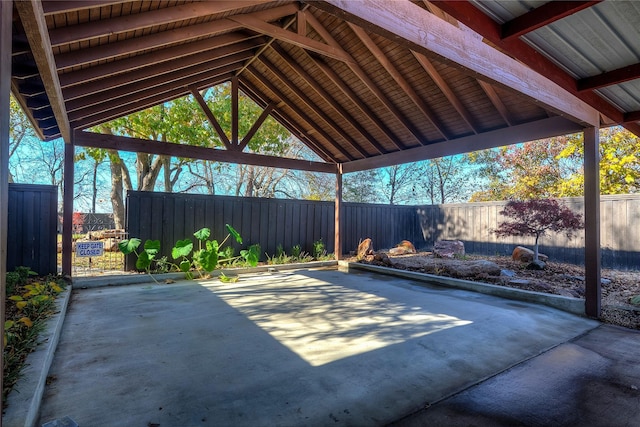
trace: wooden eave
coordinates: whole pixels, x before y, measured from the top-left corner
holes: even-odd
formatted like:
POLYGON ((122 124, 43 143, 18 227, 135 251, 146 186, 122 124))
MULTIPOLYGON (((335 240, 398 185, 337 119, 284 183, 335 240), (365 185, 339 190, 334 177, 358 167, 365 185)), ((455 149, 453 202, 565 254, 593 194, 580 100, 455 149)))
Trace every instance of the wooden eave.
MULTIPOLYGON (((340 164, 345 172, 486 148, 488 139, 508 143, 553 136, 585 127, 619 122, 639 134, 638 111, 621 112, 595 93, 593 89, 638 77, 637 67, 613 71, 602 76, 577 81, 523 44, 519 36, 589 7, 598 2, 574 2, 569 6, 544 5, 536 12, 501 26, 468 2, 387 1, 383 0, 273 1, 261 0, 201 2, 181 1, 27 1, 14 4, 12 90, 43 140, 61 136, 68 142, 133 150, 153 150, 154 145, 132 140, 86 136, 82 130, 128 114, 232 80, 236 89, 244 92, 317 154, 320 162, 300 163, 245 154, 247 139, 235 134, 209 155, 198 149, 188 153, 203 158, 280 167, 291 167, 333 173, 340 164), (481 36, 458 25, 458 21, 477 31, 481 36)), ((167 143, 157 150, 169 155, 184 155, 184 147, 167 143)))

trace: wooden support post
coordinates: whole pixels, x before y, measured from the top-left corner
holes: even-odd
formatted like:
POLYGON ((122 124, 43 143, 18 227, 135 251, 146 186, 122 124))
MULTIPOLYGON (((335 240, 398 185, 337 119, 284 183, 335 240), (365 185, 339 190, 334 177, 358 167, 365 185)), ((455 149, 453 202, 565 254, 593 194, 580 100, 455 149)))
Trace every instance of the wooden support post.
POLYGON ((65 144, 64 162, 63 195, 63 221, 62 244, 62 270, 63 274, 72 276, 72 259, 73 245, 72 241, 73 227, 73 218, 74 180, 74 160, 75 148, 74 141, 75 137, 72 132, 71 143, 65 144))
POLYGON ((234 76, 231 81, 232 86, 231 95, 231 145, 236 149, 239 143, 239 98, 239 90, 238 77, 234 76))
POLYGON ((334 253, 336 261, 342 259, 342 239, 341 228, 342 206, 342 193, 343 189, 342 174, 342 166, 340 163, 338 166, 338 170, 336 173, 336 186, 335 209, 335 218, 334 247, 334 253))
POLYGON ((588 317, 596 318, 600 317, 601 303, 601 258, 600 235, 600 194, 599 171, 599 130, 596 126, 584 129, 584 182, 585 229, 585 312, 588 317))
MULTIPOLYGON (((0 1, 0 305, 1 309, 0 322, 0 335, 4 336, 6 285, 8 210, 9 140, 10 95, 11 77, 12 29, 13 1, 0 1)), ((0 366, 4 366, 4 339, 0 354, 0 366)), ((3 388, 4 369, 0 382, 0 389, 3 388)), ((0 402, 0 411, 3 406, 0 402)), ((0 427, 2 422, 0 417, 0 427)))

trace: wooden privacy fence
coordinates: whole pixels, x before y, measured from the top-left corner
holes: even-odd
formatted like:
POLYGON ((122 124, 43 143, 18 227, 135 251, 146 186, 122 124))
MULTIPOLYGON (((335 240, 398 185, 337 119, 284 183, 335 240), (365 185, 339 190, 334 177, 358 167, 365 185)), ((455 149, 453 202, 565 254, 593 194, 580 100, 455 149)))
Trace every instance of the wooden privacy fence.
POLYGON ((12 271, 19 266, 26 266, 41 275, 57 274, 57 227, 58 223, 57 206, 57 186, 22 184, 9 184, 8 200, 7 271, 12 271))
MULTIPOLYGON (((279 244, 289 253, 293 245, 300 245, 303 251, 312 252, 314 242, 321 239, 329 251, 333 251, 334 233, 334 204, 329 202, 271 199, 142 192, 129 192, 127 200, 127 223, 130 236, 146 239, 160 239, 164 255, 169 256, 174 243, 179 239, 192 238, 193 232, 205 226, 210 227, 215 238, 222 239, 226 235, 224 225, 228 223, 238 230, 244 239, 245 245, 260 243, 263 254, 274 255, 279 244)), ((468 253, 491 255, 509 255, 516 245, 532 246, 533 238, 498 238, 491 232, 504 218, 499 214, 506 202, 478 203, 420 206, 395 206, 371 204, 344 203, 343 222, 343 253, 354 251, 361 239, 372 237, 375 249, 391 248, 404 239, 411 240, 418 249, 430 250, 437 239, 461 239, 468 253)), ((603 266, 610 268, 640 269, 640 195, 601 196, 601 214, 603 266)), ((554 260, 582 264, 584 260, 584 233, 580 232, 571 241, 562 235, 551 234, 541 239, 541 250, 554 260)), ((580 212, 584 210, 582 197, 563 200, 575 211, 580 212)))

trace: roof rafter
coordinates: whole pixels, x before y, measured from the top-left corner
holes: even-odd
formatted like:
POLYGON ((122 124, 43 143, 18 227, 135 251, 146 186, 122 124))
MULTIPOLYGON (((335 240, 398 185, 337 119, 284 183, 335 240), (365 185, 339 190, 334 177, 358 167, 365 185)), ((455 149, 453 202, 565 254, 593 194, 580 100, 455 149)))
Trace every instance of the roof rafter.
POLYGON ((107 101, 99 105, 83 110, 71 113, 73 118, 72 124, 74 128, 85 128, 136 112, 180 97, 190 93, 188 87, 193 86, 200 88, 209 87, 223 82, 231 78, 233 73, 219 74, 207 72, 199 75, 184 79, 178 87, 172 88, 163 87, 144 90, 126 99, 120 98, 107 101))
POLYGON ((172 88, 191 78, 199 79, 199 76, 210 74, 215 75, 232 72, 238 69, 249 54, 242 55, 241 53, 230 57, 226 57, 224 62, 216 59, 185 68, 170 72, 159 74, 144 80, 144 85, 140 84, 140 81, 133 79, 129 80, 121 77, 118 81, 114 81, 113 89, 108 88, 98 91, 94 88, 89 95, 74 98, 67 101, 66 105, 69 112, 71 112, 105 102, 115 98, 128 97, 142 90, 161 87, 165 90, 168 86, 172 88))
POLYGON ((295 45, 338 60, 344 62, 352 62, 353 58, 343 50, 334 46, 328 45, 290 31, 248 15, 241 15, 228 18, 241 24, 245 27, 257 32, 263 33, 282 41, 295 45))
POLYGON ((214 57, 231 55, 239 51, 249 50, 258 47, 264 42, 264 38, 249 39, 241 34, 235 33, 230 33, 217 37, 213 40, 204 40, 170 48, 158 52, 154 52, 114 61, 101 65, 61 74, 60 81, 63 89, 75 85, 81 85, 85 87, 100 86, 100 82, 92 83, 93 80, 101 79, 123 73, 132 73, 138 69, 145 68, 141 73, 147 73, 152 70, 151 66, 163 67, 168 61, 175 65, 182 63, 193 65, 196 61, 205 62, 214 57))
MULTIPOLYGON (((418 144, 425 145, 427 141, 414 125, 407 120, 405 116, 376 85, 355 60, 346 64, 350 69, 375 96, 396 119, 402 125, 414 136, 418 144)), ((307 17, 307 21, 319 34, 328 44, 336 47, 340 47, 340 45, 322 24, 313 14, 309 13, 307 17)))
POLYGON ((337 133, 345 142, 349 146, 356 151, 363 157, 367 157, 367 152, 354 141, 349 136, 331 117, 322 110, 316 107, 314 103, 304 91, 292 83, 287 76, 270 61, 263 57, 257 59, 272 73, 293 93, 305 104, 316 111, 314 112, 337 133))
POLYGON ((328 142, 333 147, 347 159, 352 160, 356 159, 348 151, 344 149, 342 145, 336 142, 335 139, 328 134, 321 128, 316 125, 315 121, 311 118, 299 107, 271 82, 257 71, 253 65, 245 69, 264 85, 269 90, 276 96, 278 100, 285 102, 287 106, 313 129, 328 142))
POLYGON ((510 126, 515 123, 509 111, 504 104, 498 95, 494 87, 488 83, 482 80, 477 80, 483 90, 490 100, 491 102, 498 111, 506 123, 510 126))
MULTIPOLYGON (((410 2, 396 2, 390 3, 384 0, 371 0, 367 2, 353 2, 346 0, 327 0, 315 6, 362 26, 367 30, 392 38, 404 46, 429 56, 435 54, 448 60, 466 72, 482 76, 510 89, 519 92, 530 99, 545 105, 550 109, 569 116, 587 125, 599 126, 600 122, 598 111, 559 85, 523 64, 484 43, 410 2)), ((486 16, 478 10, 479 15, 486 16)))
POLYGON ((65 1, 59 0, 61 1, 49 1, 43 2, 43 9, 45 16, 57 13, 64 13, 76 11, 84 9, 108 6, 121 3, 120 1, 114 0, 71 0, 65 1))
POLYGON ((336 111, 350 123, 356 130, 358 132, 367 139, 372 146, 381 154, 388 152, 383 146, 379 144, 373 136, 359 123, 354 118, 351 114, 336 101, 333 96, 329 93, 314 80, 311 75, 298 64, 293 59, 284 49, 277 45, 273 45, 272 48, 308 85, 310 85, 317 94, 336 111))
POLYGON ((361 112, 367 116, 371 123, 387 136, 392 143, 400 150, 406 148, 400 141, 398 137, 386 126, 383 123, 367 105, 366 103, 362 102, 357 95, 345 82, 341 80, 340 76, 324 62, 307 54, 307 56, 313 64, 319 68, 345 95, 361 112))
POLYGON ((448 132, 440 125, 437 117, 429 105, 418 95, 410 84, 391 62, 383 51, 377 45, 373 40, 363 29, 358 26, 348 22, 347 24, 369 51, 384 68, 387 72, 396 82, 402 90, 412 101, 431 124, 441 135, 445 140, 449 139, 448 132))
POLYGON ((195 19, 205 16, 234 11, 240 7, 248 7, 264 3, 268 0, 219 0, 221 1, 193 3, 158 9, 139 14, 136 19, 131 19, 127 16, 87 22, 50 31, 51 45, 55 47, 67 43, 78 42, 106 36, 138 30, 149 27, 172 23, 177 21, 195 19))
MULTIPOLYGON (((183 43, 190 40, 232 31, 242 28, 243 26, 237 22, 227 19, 217 20, 152 34, 102 45, 98 48, 91 47, 56 55, 56 62, 58 70, 126 55, 177 43, 183 43)), ((288 4, 283 6, 252 13, 251 16, 267 21, 278 19, 296 12, 299 8, 294 4, 288 4)))
POLYGON ((64 98, 60 89, 60 84, 56 70, 47 27, 43 14, 41 2, 32 1, 23 1, 14 3, 26 32, 29 43, 32 47, 32 52, 42 79, 48 99, 59 127, 60 133, 66 143, 70 143, 71 139, 71 129, 68 116, 64 104, 64 98))
POLYGON ((471 129, 474 133, 478 134, 478 130, 470 113, 437 70, 431 61, 425 56, 417 52, 413 51, 411 52, 421 66, 429 75, 436 85, 453 106, 458 113, 471 129))
MULTIPOLYGON (((310 149, 322 159, 327 162, 335 163, 330 152, 325 150, 320 142, 310 135, 317 133, 312 127, 309 131, 302 129, 300 125, 284 112, 279 109, 280 104, 276 105, 267 99, 266 95, 259 90, 246 80, 241 78, 239 84, 244 93, 260 106, 275 105, 270 115, 301 141, 307 145, 310 149)), ((285 104, 282 100, 281 104, 285 104)))
POLYGON ((501 35, 502 39, 516 38, 571 15, 599 3, 601 0, 596 1, 550 1, 540 6, 501 25, 501 35))
POLYGON ((79 146, 93 147, 172 156, 214 161, 280 168, 302 170, 326 173, 336 173, 337 169, 335 164, 263 155, 259 154, 225 150, 165 142, 87 132, 75 132, 74 143, 79 146))
POLYGON ((622 83, 640 78, 640 63, 636 63, 631 65, 590 77, 579 79, 577 82, 577 88, 579 92, 596 89, 622 83))

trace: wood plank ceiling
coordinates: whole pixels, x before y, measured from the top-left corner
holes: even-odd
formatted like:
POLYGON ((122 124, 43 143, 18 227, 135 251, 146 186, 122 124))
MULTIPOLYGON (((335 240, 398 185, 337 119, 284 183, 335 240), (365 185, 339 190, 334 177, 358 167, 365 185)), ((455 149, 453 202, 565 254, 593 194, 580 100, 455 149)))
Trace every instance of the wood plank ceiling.
MULTIPOLYGON (((108 137, 78 131, 189 94, 204 105, 199 91, 229 81, 266 110, 261 120, 269 113, 316 153, 319 161, 277 161, 243 152, 247 142, 239 135, 222 136, 226 150, 193 148, 188 154, 198 158, 333 172, 340 164, 346 172, 451 154, 577 131, 586 126, 619 123, 640 134, 640 111, 623 111, 595 90, 639 77, 638 63, 597 76, 578 79, 521 39, 530 32, 582 12, 598 2, 546 3, 508 22, 500 23, 470 2, 388 2, 384 0, 307 2, 254 0, 206 1, 95 1, 29 1, 15 2, 13 28, 12 91, 44 139, 62 137, 77 144, 185 155, 182 147, 139 140, 108 137)), ((202 105, 214 127, 217 119, 202 105)))

